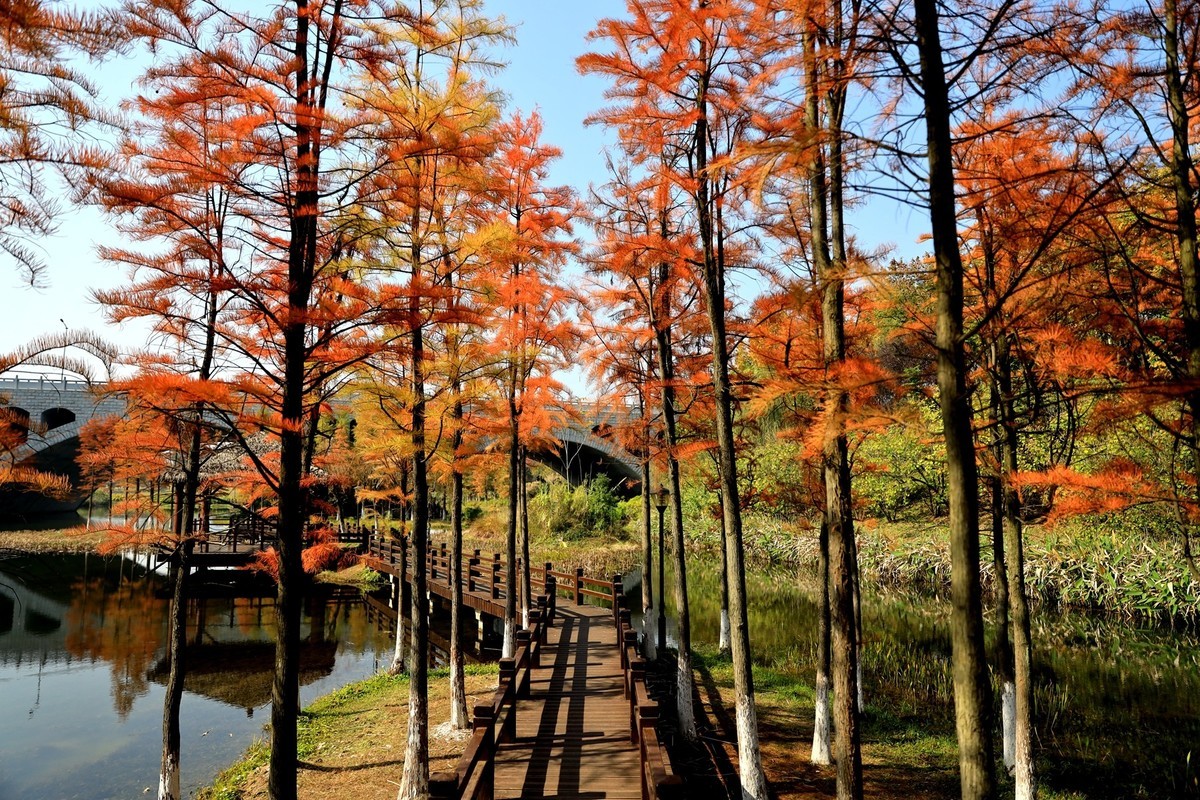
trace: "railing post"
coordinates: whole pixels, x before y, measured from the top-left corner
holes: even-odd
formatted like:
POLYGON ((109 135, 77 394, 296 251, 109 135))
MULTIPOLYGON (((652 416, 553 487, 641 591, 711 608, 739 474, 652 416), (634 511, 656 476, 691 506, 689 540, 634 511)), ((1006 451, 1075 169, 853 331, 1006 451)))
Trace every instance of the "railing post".
POLYGON ((547 604, 547 625, 552 624, 555 615, 556 607, 557 590, 556 579, 554 575, 549 575, 547 578, 546 592, 547 604))
POLYGON ((548 611, 549 605, 546 595, 538 595, 537 602, 537 608, 539 624, 539 641, 542 643, 546 642, 547 630, 549 623, 548 611))
POLYGON ((469 558, 467 568, 467 589, 469 593, 475 591, 475 572, 480 563, 480 550, 475 548, 473 556, 469 558))
POLYGON ((581 566, 576 568, 575 573, 575 594, 574 601, 576 605, 582 605, 583 603, 582 587, 584 574, 584 568, 581 566))
POLYGON ((499 598, 499 585, 501 569, 500 553, 495 553, 491 566, 491 597, 494 601, 499 598))
POLYGON ((432 800, 458 800, 458 774, 454 771, 440 771, 431 775, 429 781, 429 795, 432 800))
POLYGON ((529 668, 540 668, 540 651, 545 635, 545 630, 543 622, 544 610, 544 597, 538 596, 538 606, 530 611, 530 630, 531 638, 529 643, 530 649, 529 668))
POLYGON ((519 685, 515 687, 516 691, 516 697, 527 697, 529 692, 530 669, 532 668, 532 632, 527 629, 516 632, 516 644, 517 652, 521 653, 523 647, 524 671, 518 670, 518 673, 523 675, 519 685))
MULTIPOLYGON (((640 743, 644 737, 643 730, 646 728, 654 728, 658 720, 659 710, 657 704, 652 702, 636 704, 636 693, 635 695, 635 715, 637 723, 635 737, 632 741, 640 743)), ((642 665, 644 673, 644 660, 642 665)))
POLYGON ((613 577, 611 588, 612 593, 611 597, 614 620, 619 620, 619 607, 618 598, 623 598, 623 587, 622 576, 616 573, 613 577))
POLYGON ((518 688, 515 684, 516 666, 515 660, 511 658, 502 658, 499 663, 499 687, 504 697, 510 700, 508 712, 505 717, 497 736, 497 742, 507 743, 512 741, 515 737, 517 699, 518 688))
POLYGON ((477 735, 482 729, 481 744, 481 753, 483 765, 476 797, 480 800, 494 800, 494 767, 496 748, 496 740, 494 727, 495 723, 494 708, 490 705, 477 705, 474 710, 473 728, 477 735))

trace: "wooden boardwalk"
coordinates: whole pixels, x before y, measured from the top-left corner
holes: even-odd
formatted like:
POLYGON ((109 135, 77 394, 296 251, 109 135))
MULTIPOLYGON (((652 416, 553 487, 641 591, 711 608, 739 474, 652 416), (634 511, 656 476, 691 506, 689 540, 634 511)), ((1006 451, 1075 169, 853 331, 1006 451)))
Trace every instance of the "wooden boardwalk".
POLYGON ((631 742, 629 706, 624 694, 625 678, 611 610, 587 605, 578 606, 561 604, 540 655, 540 666, 532 667, 528 697, 517 700, 515 736, 511 742, 498 744, 495 756, 494 797, 498 800, 509 798, 613 798, 633 800, 642 796, 640 755, 637 745, 631 742))
MULTIPOLYGON (((681 800, 685 786, 673 769, 657 734, 658 704, 648 695, 645 667, 624 601, 620 575, 609 579, 584 575, 583 568, 558 572, 548 563, 531 571, 531 585, 540 591, 529 615, 529 628, 518 632, 514 657, 501 659, 499 686, 489 702, 475 707, 471 739, 454 770, 431 776, 430 793, 436 800, 514 800, 522 798, 553 800, 681 800)), ((465 559, 458 577, 451 568, 445 543, 428 551, 424 566, 429 594, 450 597, 456 578, 461 581, 463 605, 481 614, 502 618, 508 588, 500 555, 484 556, 477 550, 465 559)), ((366 563, 399 579, 397 589, 407 586, 413 553, 403 539, 373 535, 364 544, 366 563)), ((230 542, 211 543, 207 555, 214 560, 236 555, 246 557, 264 543, 264 536, 232 536, 230 542)))

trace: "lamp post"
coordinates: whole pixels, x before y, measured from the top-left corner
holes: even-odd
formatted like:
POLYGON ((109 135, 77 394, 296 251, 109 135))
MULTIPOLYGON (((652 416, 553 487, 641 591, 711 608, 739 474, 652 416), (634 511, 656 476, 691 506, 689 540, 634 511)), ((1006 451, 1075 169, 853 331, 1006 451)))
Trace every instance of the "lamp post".
POLYGON ((656 506, 658 513, 658 626, 657 652, 661 654, 666 649, 666 624, 664 582, 664 515, 668 502, 669 492, 665 486, 661 484, 656 494, 656 506))

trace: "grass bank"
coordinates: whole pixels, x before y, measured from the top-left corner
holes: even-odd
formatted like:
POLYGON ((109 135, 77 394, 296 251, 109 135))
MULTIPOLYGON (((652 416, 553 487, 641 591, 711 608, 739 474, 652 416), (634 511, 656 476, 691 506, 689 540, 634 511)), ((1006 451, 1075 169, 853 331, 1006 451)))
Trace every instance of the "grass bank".
POLYGON ((82 529, 50 529, 46 530, 20 530, 0 532, 0 552, 15 552, 29 554, 68 554, 97 553, 105 536, 103 531, 86 531, 82 529))
MULTIPOLYGON (((409 682, 407 676, 391 676, 382 673, 344 687, 317 700, 301 713, 299 729, 299 796, 305 798, 353 797, 357 800, 392 800, 396 795, 403 768, 404 746, 407 727, 409 682)), ((248 800, 267 797, 267 744, 261 741, 250 747, 242 759, 221 773, 212 784, 197 795, 198 800, 248 800)), ((429 693, 430 713, 430 773, 452 767, 465 746, 467 736, 450 729, 448 670, 431 670, 429 693)), ((497 687, 497 665, 467 665, 466 683, 469 708, 484 700, 497 687)))
MULTIPOLYGON (((861 729, 865 795, 882 800, 949 800, 959 796, 958 757, 952 712, 931 714, 928 707, 896 697, 874 697, 863 716, 861 729)), ((754 674, 762 759, 775 796, 781 800, 836 797, 836 766, 816 766, 810 762, 814 708, 813 690, 806 681, 784 669, 755 665, 754 674)), ((736 764, 733 674, 730 660, 706 644, 695 651, 694 664, 698 693, 710 728, 706 737, 719 744, 724 758, 736 764)), ((1084 800, 1090 792, 1050 785, 1044 779, 1038 793, 1043 800, 1084 800)), ((1013 791, 1011 779, 998 760, 996 772, 1002 794, 1013 791)), ((1042 763, 1043 776, 1059 784, 1064 778, 1054 766, 1042 763)), ((1097 762, 1096 768, 1103 775, 1114 768, 1097 762)))

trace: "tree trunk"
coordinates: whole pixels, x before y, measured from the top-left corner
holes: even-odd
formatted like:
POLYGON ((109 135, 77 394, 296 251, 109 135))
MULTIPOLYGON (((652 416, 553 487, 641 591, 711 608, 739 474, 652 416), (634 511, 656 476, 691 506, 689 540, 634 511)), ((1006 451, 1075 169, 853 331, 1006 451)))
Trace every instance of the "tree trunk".
MULTIPOLYGON (((825 494, 824 526, 828 540, 831 658, 834 696, 836 783, 838 800, 862 800, 862 774, 857 683, 858 669, 857 641, 853 591, 852 548, 853 530, 848 445, 843 422, 849 410, 849 394, 830 385, 822 402, 833 409, 833 430, 825 432, 822 457, 825 494)), ((832 380, 845 355, 844 316, 844 265, 833 265, 827 237, 829 197, 824 153, 817 143, 809 159, 809 186, 812 258, 822 298, 823 361, 827 380, 832 380)), ((806 118, 810 130, 819 130, 821 125, 817 87, 820 82, 811 25, 804 38, 806 69, 806 118)))
POLYGON ((832 763, 830 742, 831 728, 831 713, 829 703, 831 650, 829 574, 829 543, 827 522, 823 515, 820 525, 819 536, 818 563, 816 573, 819 583, 817 646, 817 670, 814 691, 814 729, 810 760, 815 764, 828 765, 832 763))
POLYGON ((732 647, 732 634, 729 610, 729 578, 728 555, 724 545, 726 538, 725 516, 722 495, 718 490, 719 522, 721 566, 720 593, 719 652, 724 656, 730 656, 732 647))
POLYGON ((452 538, 451 573, 455 577, 451 594, 450 665, 451 709, 451 726, 462 731, 471 727, 466 698, 465 685, 464 656, 461 644, 461 629, 460 618, 463 606, 462 584, 463 576, 463 476, 458 454, 463 442, 464 407, 460 397, 460 388, 456 378, 452 390, 456 398, 453 409, 454 431, 451 441, 452 455, 451 527, 452 538))
POLYGON ((429 765, 428 716, 429 604, 425 564, 429 546, 429 490, 425 435, 426 415, 424 339, 420 313, 422 247, 418 235, 420 210, 414 207, 412 215, 413 241, 411 247, 412 284, 409 314, 412 324, 411 380, 413 399, 411 440, 413 469, 412 538, 413 563, 411 567, 411 640, 409 666, 409 718, 403 771, 398 800, 423 800, 428 797, 429 765))
MULTIPOLYGON (((1180 36, 1177 0, 1163 0, 1163 41, 1167 82, 1167 95, 1172 133, 1171 170, 1176 209, 1176 235, 1185 344, 1187 349, 1186 379, 1190 388, 1186 396, 1187 409, 1191 417, 1189 439, 1195 481, 1194 490, 1200 501, 1200 387, 1200 332, 1200 257, 1198 251, 1195 190, 1192 184, 1194 161, 1190 151, 1191 114, 1180 73, 1180 36)), ((1193 555, 1191 544, 1193 521, 1184 517, 1183 552, 1186 565, 1194 580, 1200 582, 1200 570, 1193 555)))
POLYGON ((503 625, 502 657, 510 658, 514 655, 517 627, 517 576, 516 569, 517 547, 517 534, 519 511, 519 478, 520 460, 519 417, 515 399, 510 396, 509 405, 510 416, 509 441, 508 521, 506 541, 505 590, 505 605, 503 625))
POLYGON ((527 456, 526 448, 522 446, 520 452, 519 493, 521 560, 521 571, 520 575, 521 589, 521 598, 522 628, 529 628, 529 614, 533 603, 531 581, 530 549, 528 515, 527 456))
POLYGON ((1018 470, 1018 437, 1013 399, 1011 352, 1007 335, 1001 332, 998 344, 998 370, 1001 432, 1003 436, 1003 462, 1001 466, 1004 510, 1004 542, 1008 564, 1011 568, 1008 591, 1012 613, 1014 713, 1014 775, 1016 800, 1032 800, 1037 796, 1032 743, 1032 707, 1033 703, 1031 626, 1023 573, 1024 562, 1020 496, 1012 480, 1018 470))
MULTIPOLYGON (((648 441, 641 466, 642 480, 641 498, 642 504, 642 593, 643 645, 645 658, 652 660, 656 658, 654 642, 655 638, 652 631, 654 614, 653 573, 653 548, 651 504, 651 474, 648 441)), ((641 412, 646 413, 644 406, 641 412)))
MULTIPOLYGON (((741 787, 744 800, 767 800, 768 788, 762 767, 758 733, 748 621, 741 513, 737 476, 733 421, 733 392, 729 374, 729 358, 725 316, 724 270, 714 254, 712 214, 707 170, 708 124, 707 96, 709 75, 702 71, 697 76, 697 116, 693 140, 697 182, 696 201, 703 255, 703 280, 713 348, 712 372, 716 404, 716 429, 726 533, 724 546, 727 553, 730 584, 730 611, 732 631, 732 661, 735 690, 735 706, 741 787)), ((702 41, 699 62, 704 63, 709 59, 706 46, 702 41)))
MULTIPOLYGON (((1014 655, 1011 640, 1009 575, 1005 554, 1005 424, 1005 407, 1002 401, 1001 359, 1005 358, 999 341, 993 341, 989 349, 991 378, 989 406, 997 427, 993 444, 996 472, 991 481, 991 516, 996 618, 996 674, 1001 686, 1001 704, 1002 759, 1007 771, 1015 768, 1016 702, 1014 675, 1014 655)), ((981 233, 985 291, 992 297, 998 298, 995 276, 996 255, 992 233, 987 226, 983 209, 976 212, 977 223, 981 233)), ((997 314, 997 323, 1003 325, 1002 315, 997 314)))
MULTIPOLYGON (((179 719, 186 674, 186 614, 187 580, 190 569, 190 560, 195 544, 197 499, 199 494, 202 448, 202 432, 200 427, 204 410, 204 403, 197 403, 193 405, 184 480, 177 491, 172 493, 172 520, 175 543, 175 554, 171 561, 173 590, 169 611, 169 668, 164 697, 163 743, 158 800, 182 800, 180 781, 181 747, 179 719)), ((210 262, 210 281, 204 321, 204 343, 197 378, 201 382, 210 381, 214 357, 218 303, 217 292, 212 288, 213 270, 219 270, 221 265, 210 262)), ((204 628, 202 620, 198 626, 198 632, 204 628)), ((218 227, 218 250, 221 241, 218 227)))
POLYGON ((961 795, 964 800, 982 800, 995 797, 991 695, 983 637, 982 601, 979 577, 978 480, 969 399, 966 388, 966 363, 963 336, 963 269, 958 240, 950 126, 951 114, 943 61, 936 0, 914 0, 915 23, 926 118, 931 229, 937 272, 937 375, 946 449, 951 561, 951 630, 956 729, 959 748, 961 795))
MULTIPOLYGON (((194 546, 194 540, 189 533, 184 533, 171 560, 173 588, 169 612, 169 670, 165 688, 163 720, 163 744, 158 795, 158 800, 182 800, 180 783, 181 743, 179 717, 186 670, 184 656, 186 644, 186 580, 190 567, 190 559, 194 546)), ((193 484, 192 495, 194 505, 195 489, 193 484)))
POLYGON ((402 576, 394 579, 396 583, 395 597, 397 608, 396 636, 394 644, 392 660, 388 670, 389 675, 403 675, 408 669, 408 658, 405 635, 405 614, 411 614, 412 605, 411 584, 407 577, 411 569, 409 545, 411 539, 409 535, 402 533, 400 538, 402 566, 401 565, 402 576))
POLYGON ((173 588, 170 608, 169 653, 169 672, 165 688, 163 726, 162 754, 158 792, 158 800, 182 800, 180 781, 180 740, 179 717, 184 681, 183 651, 186 644, 186 618, 185 577, 189 568, 183 548, 178 548, 171 561, 173 588))
POLYGON ((690 742, 698 738, 693 704, 694 686, 690 648, 690 613, 687 592, 686 549, 684 538, 680 467, 676 454, 678 441, 674 382, 674 364, 670 318, 671 311, 666 287, 669 267, 664 262, 660 267, 660 306, 656 311, 654 323, 659 372, 662 380, 662 406, 670 497, 671 523, 673 538, 678 647, 676 685, 676 703, 680 731, 690 742))
MULTIPOLYGON (((1001 712, 1002 756, 1005 767, 1011 772, 1015 764, 1015 730, 1016 720, 1014 671, 1010 624, 1008 571, 1005 557, 1004 512, 1004 495, 1001 478, 997 475, 992 482, 992 522, 993 566, 995 574, 996 640, 996 674, 1001 686, 1001 712)), ((997 463, 999 468, 1004 469, 1003 446, 997 448, 997 463)))
POLYGON ((315 87, 309 77, 309 32, 311 12, 307 0, 296 0, 294 84, 296 95, 296 192, 289 226, 287 304, 283 327, 284 364, 281 406, 280 453, 278 491, 278 578, 275 669, 273 679, 268 788, 269 800, 297 800, 297 723, 299 708, 299 643, 303 574, 301 556, 308 495, 303 483, 304 423, 307 394, 306 379, 309 352, 306 337, 317 245, 318 185, 320 138, 315 87))

